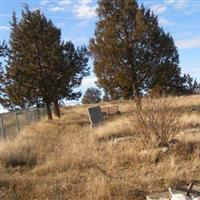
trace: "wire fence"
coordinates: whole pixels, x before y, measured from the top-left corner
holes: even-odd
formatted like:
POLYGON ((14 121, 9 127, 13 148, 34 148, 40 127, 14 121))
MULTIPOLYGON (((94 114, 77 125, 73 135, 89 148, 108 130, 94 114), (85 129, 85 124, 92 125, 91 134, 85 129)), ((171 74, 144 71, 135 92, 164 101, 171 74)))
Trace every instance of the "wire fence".
POLYGON ((29 110, 25 110, 14 112, 12 112, 0 114, 0 140, 8 139, 12 139, 13 138, 19 133, 23 130, 23 128, 27 126, 36 122, 38 122, 47 117, 47 112, 45 107, 41 108, 36 108, 29 110))

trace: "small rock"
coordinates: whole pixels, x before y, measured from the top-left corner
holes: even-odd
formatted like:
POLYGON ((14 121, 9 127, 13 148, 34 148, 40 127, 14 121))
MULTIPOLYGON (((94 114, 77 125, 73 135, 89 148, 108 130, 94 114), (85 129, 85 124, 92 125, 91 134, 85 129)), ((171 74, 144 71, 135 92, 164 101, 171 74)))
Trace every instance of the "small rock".
POLYGON ((169 143, 169 148, 172 148, 178 145, 179 143, 180 145, 180 141, 177 139, 172 139, 169 143))
POLYGON ((159 149, 161 150, 161 151, 165 153, 169 151, 169 148, 167 147, 163 147, 159 149))

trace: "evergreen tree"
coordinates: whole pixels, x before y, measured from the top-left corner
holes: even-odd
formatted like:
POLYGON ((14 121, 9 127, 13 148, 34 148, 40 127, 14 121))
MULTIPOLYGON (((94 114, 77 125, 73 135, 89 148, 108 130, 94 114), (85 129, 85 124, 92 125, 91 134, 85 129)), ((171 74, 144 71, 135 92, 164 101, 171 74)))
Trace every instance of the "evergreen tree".
POLYGON ((3 59, 1 58, 5 59, 9 54, 9 52, 10 54, 8 45, 5 41, 4 39, 3 41, 0 45, 0 58, 3 59))
POLYGON ((73 89, 81 84, 82 78, 88 74, 88 70, 87 66, 88 58, 87 51, 85 47, 75 49, 71 42, 65 43, 60 41, 61 31, 54 26, 52 22, 43 15, 39 9, 32 12, 26 7, 22 12, 22 18, 18 23, 14 13, 11 25, 10 49, 11 53, 9 57, 8 67, 6 75, 9 84, 6 85, 6 90, 13 104, 21 107, 29 105, 38 105, 43 101, 46 105, 49 119, 52 119, 51 107, 50 106, 53 102, 55 106, 56 115, 60 117, 60 113, 58 101, 65 98, 70 99, 78 98, 80 96, 80 92, 73 92, 73 89))
POLYGON ((0 43, 0 104, 7 107, 10 102, 8 96, 6 92, 5 87, 7 84, 6 79, 5 66, 4 66, 7 60, 10 53, 9 50, 8 46, 5 42, 4 40, 1 45, 0 43))
POLYGON ((158 76, 154 76, 160 72, 165 78, 166 71, 173 71, 174 73, 170 73, 171 79, 174 81, 179 81, 180 71, 178 66, 179 60, 177 51, 172 38, 170 35, 165 33, 163 29, 159 27, 157 17, 150 10, 138 5, 136 0, 127 1, 113 0, 99 0, 97 12, 99 19, 97 23, 94 37, 90 42, 90 49, 94 58, 94 70, 98 79, 98 84, 109 92, 112 97, 117 96, 126 98, 130 98, 134 97, 140 105, 140 98, 143 91, 147 91, 157 82, 158 76))
POLYGON ((174 65, 170 66, 170 62, 168 65, 166 62, 166 65, 164 64, 160 66, 156 69, 155 70, 152 75, 152 79, 150 83, 149 84, 149 89, 150 91, 157 90, 157 93, 161 95, 180 95, 181 91, 185 90, 184 89, 184 85, 183 84, 184 80, 182 76, 181 77, 181 72, 180 68, 174 65))
POLYGON ((59 29, 56 28, 50 20, 47 20, 45 16, 38 10, 32 12, 26 7, 22 12, 22 18, 18 23, 15 14, 13 14, 13 19, 11 25, 11 29, 10 46, 11 50, 10 63, 9 68, 8 66, 7 76, 10 81, 8 88, 9 94, 19 100, 23 100, 26 104, 26 100, 36 103, 38 98, 41 97, 43 102, 45 102, 49 119, 52 119, 51 107, 50 106, 53 100, 56 89, 55 81, 59 81, 61 75, 57 72, 59 71, 60 43, 60 37, 61 33, 59 29), (17 92, 12 95, 12 94, 17 88, 20 93, 17 92))
POLYGON ((61 47, 62 54, 61 61, 61 71, 60 71, 63 77, 57 84, 57 96, 55 100, 54 101, 55 113, 59 116, 60 116, 60 112, 58 104, 58 101, 65 99, 70 100, 72 100, 80 98, 81 94, 81 92, 76 90, 75 92, 74 89, 80 86, 82 82, 83 77, 89 75, 89 68, 87 67, 88 59, 88 55, 87 48, 83 46, 79 48, 79 46, 76 50, 72 42, 62 42, 61 47))
POLYGON ((104 91, 104 95, 102 100, 105 102, 106 102, 110 101, 110 97, 107 91, 104 91))
POLYGON ((85 93, 82 99, 82 103, 85 104, 90 104, 97 103, 101 101, 101 91, 96 88, 88 88, 85 93))
POLYGON ((183 79, 183 88, 180 93, 182 95, 187 95, 198 94, 200 91, 200 85, 197 81, 197 80, 192 78, 189 74, 184 74, 183 79))

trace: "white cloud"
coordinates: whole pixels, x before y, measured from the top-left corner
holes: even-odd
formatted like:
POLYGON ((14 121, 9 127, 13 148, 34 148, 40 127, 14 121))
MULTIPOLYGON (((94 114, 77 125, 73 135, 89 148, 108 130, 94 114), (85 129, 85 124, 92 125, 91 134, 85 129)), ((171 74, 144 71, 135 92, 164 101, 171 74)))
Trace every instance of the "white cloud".
POLYGON ((71 4, 71 0, 59 0, 58 5, 63 6, 67 6, 71 4))
POLYGON ((188 3, 188 0, 165 0, 166 3, 173 6, 175 9, 180 10, 178 9, 182 9, 186 7, 187 7, 188 3))
POLYGON ((40 0, 40 4, 43 8, 44 7, 51 12, 63 12, 69 9, 74 13, 77 18, 82 19, 90 19, 95 17, 96 15, 96 6, 93 0, 40 0))
POLYGON ((164 17, 159 17, 158 20, 160 25, 163 26, 170 26, 175 24, 175 23, 164 17))
POLYGON ((97 81, 97 79, 94 75, 93 77, 87 77, 83 79, 82 84, 83 87, 90 87, 94 86, 96 81, 97 81))
POLYGON ((41 0, 40 4, 42 7, 46 7, 50 12, 63 12, 67 10, 72 2, 71 0, 41 0))
POLYGON ((49 2, 49 0, 41 0, 40 3, 41 6, 44 6, 48 4, 49 2))
POLYGON ((181 10, 183 11, 185 15, 189 15, 193 13, 198 12, 200 11, 200 1, 198 0, 165 0, 165 5, 170 6, 171 6, 175 9, 177 10, 181 10))
POLYGON ((96 6, 91 5, 92 1, 90 0, 80 0, 74 8, 74 12, 77 17, 81 19, 90 19, 96 17, 96 6))
POLYGON ((200 11, 200 2, 195 2, 194 4, 190 4, 190 8, 185 11, 184 13, 185 15, 189 15, 193 13, 198 12, 200 11))
POLYGON ((200 48, 200 36, 197 36, 192 38, 179 40, 176 41, 176 46, 177 44, 178 48, 183 49, 189 49, 196 48, 200 48))
POLYGON ((0 26, 0 31, 8 31, 10 28, 7 26, 0 26))
POLYGON ((53 7, 49 8, 49 11, 52 12, 62 12, 66 10, 65 7, 61 7, 57 6, 55 7, 53 7))
POLYGON ((167 8, 168 7, 162 4, 155 4, 157 5, 153 5, 151 8, 156 15, 161 14, 165 12, 167 8))

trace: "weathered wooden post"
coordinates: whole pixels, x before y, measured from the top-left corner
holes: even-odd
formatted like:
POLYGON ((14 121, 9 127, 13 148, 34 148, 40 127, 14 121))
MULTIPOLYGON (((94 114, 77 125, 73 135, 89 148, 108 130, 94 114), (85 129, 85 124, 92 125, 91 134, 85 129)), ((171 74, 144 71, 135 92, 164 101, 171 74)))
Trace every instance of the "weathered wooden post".
POLYGON ((108 106, 108 117, 110 114, 110 108, 108 106))
POLYGON ((1 126, 3 135, 3 138, 6 139, 6 134, 4 126, 3 121, 2 115, 0 115, 1 126))
POLYGON ((28 113, 28 109, 26 109, 26 114, 27 124, 30 125, 30 122, 28 113))
POLYGON ((19 134, 20 132, 20 126, 19 121, 18 114, 19 113, 15 112, 16 119, 16 123, 19 134))
POLYGON ((40 114, 40 108, 38 108, 36 109, 38 117, 38 121, 42 120, 41 119, 40 114))

